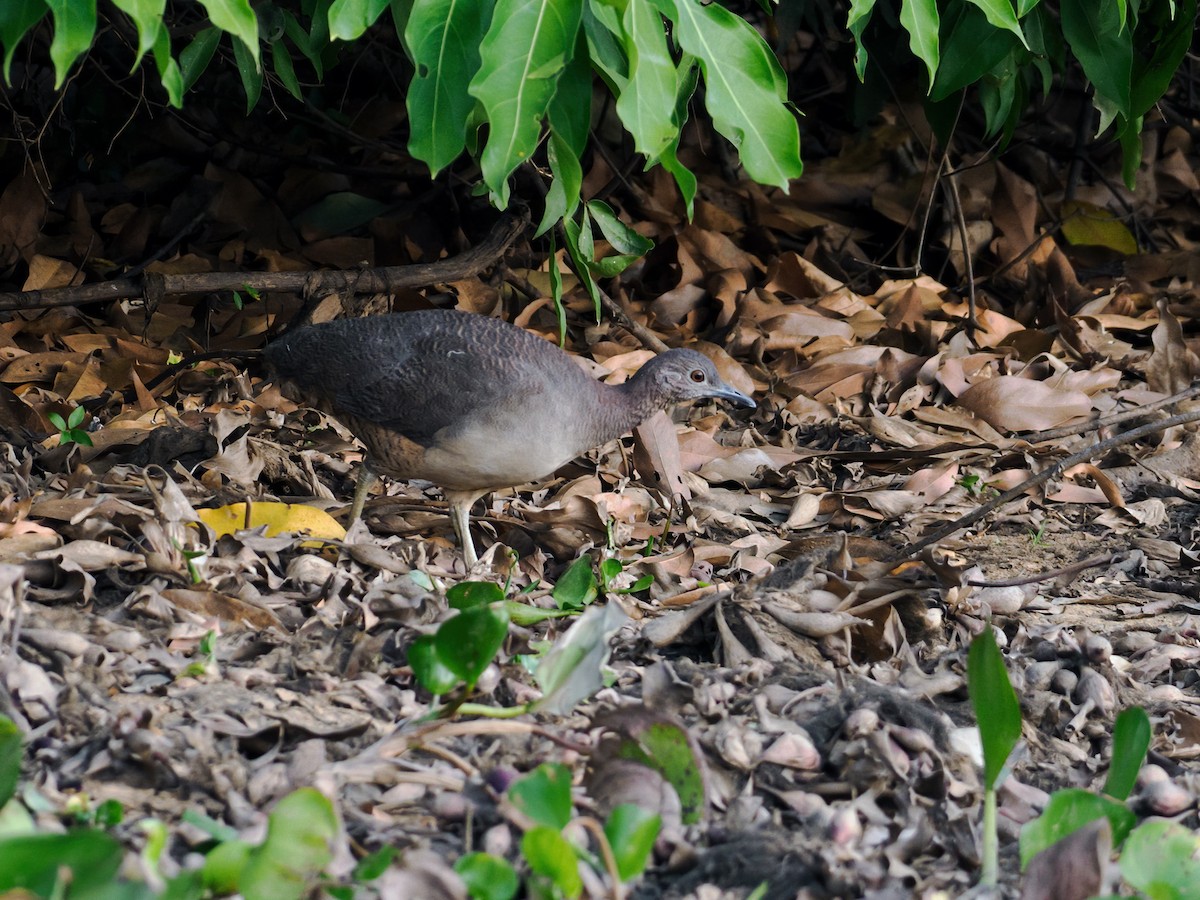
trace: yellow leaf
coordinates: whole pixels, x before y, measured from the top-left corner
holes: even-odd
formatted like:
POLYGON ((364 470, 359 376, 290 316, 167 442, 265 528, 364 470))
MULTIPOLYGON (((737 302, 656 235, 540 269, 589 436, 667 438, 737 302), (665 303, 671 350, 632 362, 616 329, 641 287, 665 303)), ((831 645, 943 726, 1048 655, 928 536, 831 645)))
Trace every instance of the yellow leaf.
POLYGON ((1124 255, 1135 255, 1138 251, 1136 240, 1127 227, 1107 209, 1085 201, 1067 201, 1062 208, 1063 223, 1061 232, 1072 245, 1103 246, 1124 255))
POLYGON ((236 503, 218 508, 197 510, 198 517, 215 532, 217 537, 232 534, 240 530, 257 528, 265 525, 267 536, 274 536, 283 532, 306 533, 313 537, 334 540, 345 538, 345 529, 325 511, 302 504, 291 505, 277 502, 258 502, 251 504, 248 522, 245 503, 236 503))

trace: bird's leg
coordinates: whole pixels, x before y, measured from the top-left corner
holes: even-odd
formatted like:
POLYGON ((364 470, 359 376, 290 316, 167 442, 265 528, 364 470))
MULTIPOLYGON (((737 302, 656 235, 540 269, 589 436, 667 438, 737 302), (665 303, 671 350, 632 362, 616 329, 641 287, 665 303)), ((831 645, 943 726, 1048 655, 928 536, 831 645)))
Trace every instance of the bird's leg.
POLYGON ((379 476, 371 467, 368 462, 364 462, 360 468, 349 517, 347 523, 347 528, 360 518, 368 495, 371 488, 378 480, 379 476))
POLYGON ((475 550, 469 527, 470 521, 470 510, 475 501, 482 497, 484 492, 470 492, 446 491, 450 517, 461 546, 466 566, 469 571, 478 563, 478 557, 475 550))

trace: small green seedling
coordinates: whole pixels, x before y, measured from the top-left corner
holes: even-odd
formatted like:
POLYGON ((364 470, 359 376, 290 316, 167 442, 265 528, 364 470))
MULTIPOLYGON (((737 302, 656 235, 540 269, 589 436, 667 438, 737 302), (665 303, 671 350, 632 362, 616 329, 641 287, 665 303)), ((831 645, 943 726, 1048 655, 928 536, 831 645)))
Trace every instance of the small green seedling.
POLYGON ((186 665, 180 673, 180 677, 201 678, 217 674, 219 669, 216 657, 217 633, 210 629, 201 639, 197 648, 196 659, 186 665))
MULTIPOLYGON (((243 284, 243 289, 251 302, 258 302, 261 298, 260 291, 248 284, 243 284)), ((239 311, 243 309, 246 302, 241 293, 235 291, 232 296, 235 308, 239 311)))
POLYGON ((990 623, 973 641, 968 652, 968 693, 978 722, 984 758, 984 805, 981 886, 996 887, 998 879, 998 843, 996 790, 1007 774, 1007 762, 1021 735, 1021 715, 1018 700, 1009 680, 1004 661, 990 623))
POLYGON ((60 414, 53 412, 47 413, 47 419, 60 431, 60 446, 72 444, 91 447, 93 442, 86 430, 82 427, 87 411, 81 406, 76 406, 65 421, 60 414))
MULTIPOLYGON (((622 804, 614 809, 603 826, 588 817, 576 819, 571 792, 571 772, 561 764, 544 763, 510 785, 507 799, 532 823, 521 839, 520 852, 529 871, 526 887, 528 896, 576 898, 584 889, 579 867, 581 862, 623 884, 644 872, 661 826, 661 817, 634 804, 622 804), (596 844, 600 855, 588 848, 576 846, 564 836, 563 829, 574 820, 582 824, 596 844)), ((455 866, 474 900, 513 900, 521 886, 516 869, 503 858, 484 853, 472 853, 461 858, 455 866)))

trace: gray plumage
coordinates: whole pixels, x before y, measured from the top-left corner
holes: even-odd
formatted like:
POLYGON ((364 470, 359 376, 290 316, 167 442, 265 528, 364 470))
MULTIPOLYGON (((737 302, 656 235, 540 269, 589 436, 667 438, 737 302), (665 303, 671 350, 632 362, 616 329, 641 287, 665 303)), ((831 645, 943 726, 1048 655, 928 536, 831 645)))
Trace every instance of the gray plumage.
MULTIPOLYGON (((622 385, 610 386, 591 378, 558 346, 501 320, 457 311, 432 310, 330 322, 296 329, 266 347, 266 360, 281 379, 284 392, 335 415, 368 447, 368 468, 399 479, 426 479, 444 488, 469 566, 477 560, 465 525, 470 505, 487 491, 544 478, 575 457, 631 430, 656 412, 686 400, 716 398, 751 407, 755 402, 723 381, 708 358, 692 350, 671 350, 654 358, 622 385)), ((362 511, 358 496, 352 518, 362 511)))

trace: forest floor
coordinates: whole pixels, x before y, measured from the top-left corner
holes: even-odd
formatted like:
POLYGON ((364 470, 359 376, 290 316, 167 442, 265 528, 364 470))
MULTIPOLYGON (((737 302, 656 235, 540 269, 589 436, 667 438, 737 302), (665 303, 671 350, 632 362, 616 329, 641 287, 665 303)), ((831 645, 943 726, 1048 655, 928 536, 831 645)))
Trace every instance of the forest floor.
MULTIPOLYGON (((453 257, 482 240, 495 217, 418 194, 371 142, 353 166, 332 164, 291 134, 218 133, 197 118, 158 118, 88 165, 28 164, 0 185, 0 241, 7 291, 48 290, 124 277, 132 265, 166 276, 245 271, 248 290, 51 306, 29 301, 0 314, 0 708, 26 735, 25 785, 45 800, 36 816, 48 828, 113 799, 125 809, 115 834, 137 849, 145 816, 167 825, 164 876, 195 864, 211 835, 183 817, 202 813, 254 843, 279 799, 312 784, 332 800, 340 820, 327 877, 385 897, 464 897, 453 863, 465 852, 486 849, 525 871, 520 838, 529 825, 504 789, 543 762, 565 763, 576 781, 574 840, 594 839, 582 823, 634 798, 664 819, 648 871, 629 886, 633 897, 830 897, 964 896, 979 881, 983 764, 964 669, 970 640, 993 623, 1022 708, 1022 742, 999 793, 1001 895, 1063 898, 1103 892, 1117 871, 1099 843, 1054 864, 1074 878, 1072 890, 1022 877, 1016 836, 1059 788, 1101 789, 1109 769, 1114 716, 1140 705, 1153 726, 1149 764, 1127 806, 1140 820, 1165 815, 1195 830, 1200 789, 1199 588, 1200 442, 1185 424, 1094 455, 925 548, 917 543, 1051 465, 1112 435, 1193 407, 1146 407, 1190 387, 1199 372, 1198 150, 1180 128, 1150 132, 1136 191, 1121 188, 1115 155, 1066 195, 1066 164, 1029 143, 1000 158, 963 159, 955 177, 963 215, 925 214, 938 185, 915 136, 890 121, 809 168, 788 195, 729 177, 690 144, 680 154, 703 175, 692 221, 664 173, 619 177, 599 156, 585 181, 656 247, 606 289, 625 316, 669 345, 700 348, 759 408, 678 410, 679 470, 659 474, 689 496, 673 506, 634 471, 627 442, 599 448, 545 482, 493 494, 475 508, 476 543, 490 551, 485 575, 535 607, 562 605, 552 590, 574 558, 619 559, 621 575, 589 605, 621 610, 603 621, 611 672, 585 700, 508 719, 451 713, 415 680, 408 649, 450 616, 445 591, 468 578, 436 488, 385 481, 344 538, 314 512, 344 513, 362 450, 339 422, 282 396, 258 361, 233 354, 262 347, 302 305, 300 293, 253 290, 254 273, 425 263, 453 257), (657 726, 684 734, 704 799, 684 796, 672 777, 610 749, 642 745, 657 726), (296 505, 270 527, 219 534, 205 510, 278 501, 296 505), (354 873, 355 859, 386 846, 401 852, 373 881, 354 873), (180 353, 228 351, 149 387, 180 353), (87 446, 50 422, 82 406, 87 446), (894 234, 890 272, 871 265, 894 234), (971 280, 979 325, 967 327, 971 280)), ((526 235, 483 272, 371 299, 373 307, 449 306, 508 319, 556 340, 545 244, 526 235)), ((512 627, 469 701, 491 707, 520 707, 541 695, 533 661, 572 632, 571 617, 512 627)), ((652 354, 618 316, 596 316, 583 290, 567 277, 567 347, 605 379, 624 379, 652 354)), ((619 896, 602 867, 584 867, 588 895, 619 896)), ((398 113, 382 107, 362 113, 381 136, 398 113)))

